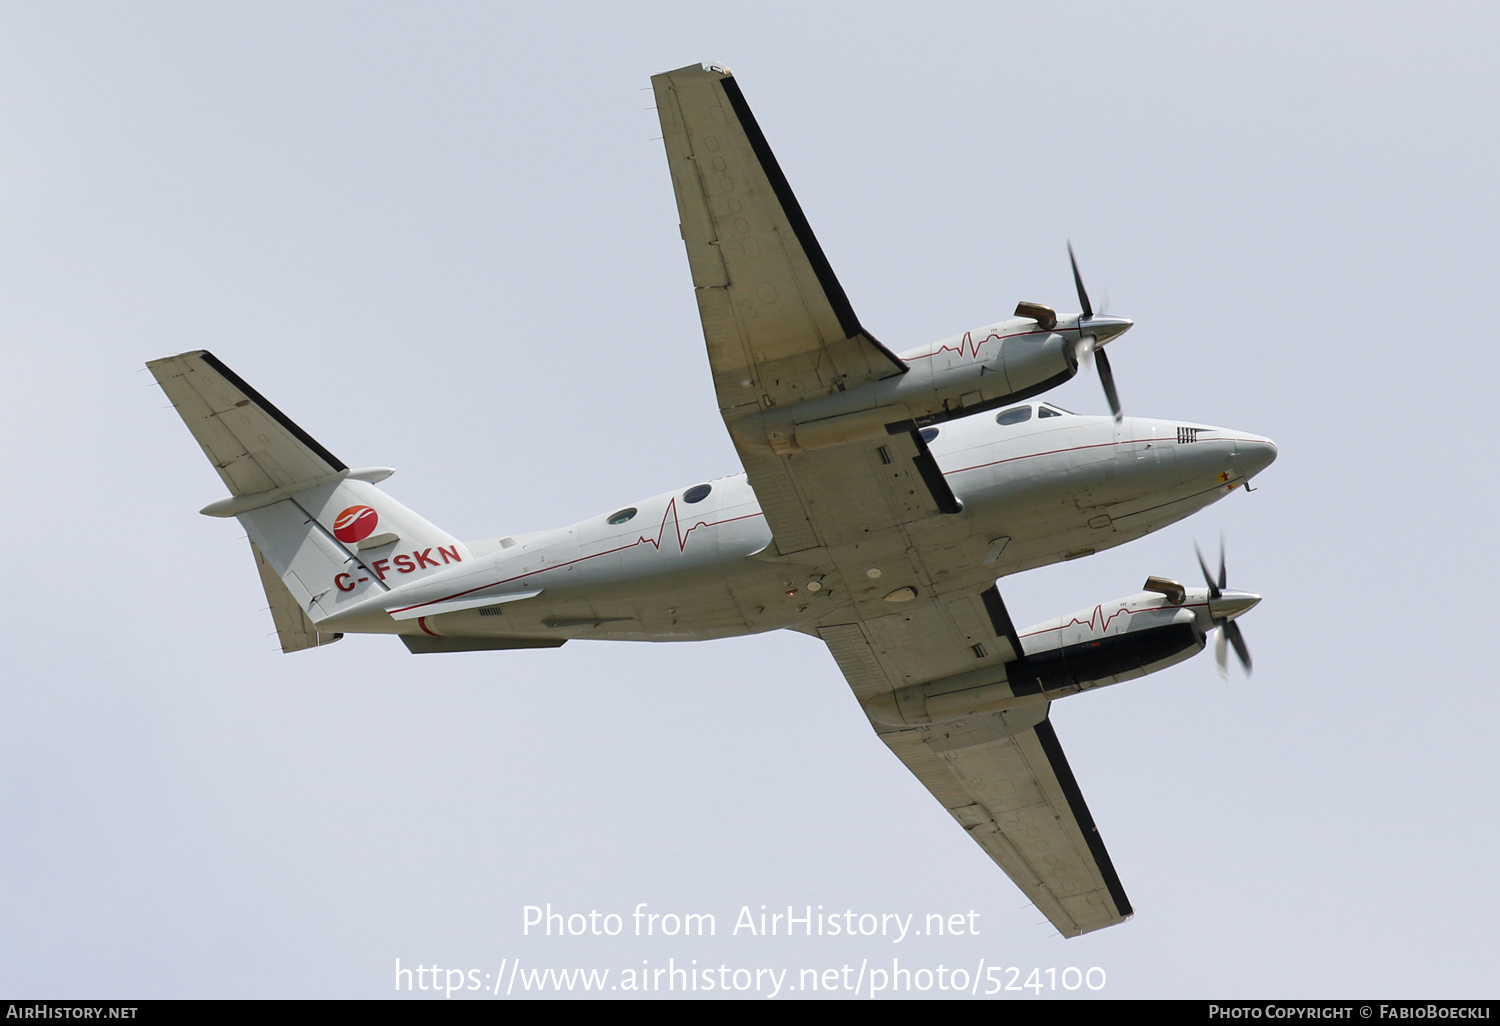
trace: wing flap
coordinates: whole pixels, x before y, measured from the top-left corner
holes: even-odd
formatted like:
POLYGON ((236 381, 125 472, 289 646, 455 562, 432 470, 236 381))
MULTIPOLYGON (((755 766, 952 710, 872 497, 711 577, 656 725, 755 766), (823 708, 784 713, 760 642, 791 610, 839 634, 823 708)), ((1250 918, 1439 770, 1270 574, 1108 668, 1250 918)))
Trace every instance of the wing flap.
POLYGON ((791 468, 777 455, 767 452, 741 449, 740 455, 749 481, 772 532, 773 543, 780 554, 786 555, 816 547, 819 541, 796 487, 791 468))
MULTIPOLYGON (((772 534, 778 552, 785 555, 818 546, 829 548, 870 541, 876 533, 904 535, 905 526, 944 513, 943 503, 922 473, 920 439, 905 432, 847 444, 783 455, 735 442, 772 534)), ((943 492, 952 500, 944 483, 943 492)))

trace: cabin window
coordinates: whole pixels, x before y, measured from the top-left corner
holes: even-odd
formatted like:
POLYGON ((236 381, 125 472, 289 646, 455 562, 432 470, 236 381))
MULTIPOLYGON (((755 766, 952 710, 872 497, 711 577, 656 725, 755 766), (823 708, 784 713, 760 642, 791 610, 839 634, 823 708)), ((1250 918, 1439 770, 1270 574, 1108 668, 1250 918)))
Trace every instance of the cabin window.
POLYGON ((611 515, 607 521, 609 525, 620 525, 626 523, 636 516, 638 510, 634 507, 629 507, 621 510, 611 515))
POLYGON ((935 440, 940 434, 940 429, 933 427, 921 429, 920 434, 924 442, 929 444, 935 440))
POLYGON ((688 489, 683 495, 683 501, 690 504, 700 502, 710 494, 712 486, 708 484, 701 484, 688 489))
POLYGON ((1024 422, 1030 419, 1032 415, 1032 410, 1030 406, 1021 406, 1004 411, 996 416, 996 423, 1003 426, 1013 425, 1024 422))

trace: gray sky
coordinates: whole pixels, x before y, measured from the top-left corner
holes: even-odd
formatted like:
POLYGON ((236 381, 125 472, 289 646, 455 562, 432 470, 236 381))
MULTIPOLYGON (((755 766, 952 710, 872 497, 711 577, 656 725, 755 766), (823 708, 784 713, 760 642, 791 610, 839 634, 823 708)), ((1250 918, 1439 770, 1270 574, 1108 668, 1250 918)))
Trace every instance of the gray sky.
MULTIPOLYGON (((865 5, 9 4, 0 11, 0 415, 8 566, 0 731, 0 993, 31 996, 384 996, 400 963, 472 968, 699 964, 799 969, 871 964, 1104 968, 1107 997, 1495 996, 1497 821, 1493 409, 1499 360, 1487 314, 1497 287, 1497 13, 1485 5, 865 5), (555 652, 411 657, 394 639, 362 638, 284 658, 238 525, 196 515, 223 487, 141 365, 166 354, 208 347, 349 464, 397 466, 389 492, 463 538, 544 528, 739 468, 716 411, 647 79, 702 59, 732 66, 862 321, 897 350, 1004 317, 1021 298, 1072 306, 1064 242, 1073 239, 1092 293, 1138 324, 1112 357, 1126 412, 1232 426, 1273 436, 1282 454, 1260 485, 1135 545, 1003 583, 1015 619, 1028 623, 1136 590, 1149 572, 1194 580, 1193 544, 1228 536, 1230 583, 1267 597, 1242 623, 1258 670, 1221 683, 1205 655, 1153 677, 1055 705, 1052 719, 1138 915, 1129 924, 1065 943, 872 734, 823 646, 792 633, 692 646, 575 643, 555 652), (980 912, 978 938, 796 939, 729 936, 737 911, 762 904, 882 913, 980 912), (522 937, 523 905, 717 914, 714 939, 522 937)), ((1097 383, 1085 375, 1051 396, 1080 412, 1104 412, 1097 383)))

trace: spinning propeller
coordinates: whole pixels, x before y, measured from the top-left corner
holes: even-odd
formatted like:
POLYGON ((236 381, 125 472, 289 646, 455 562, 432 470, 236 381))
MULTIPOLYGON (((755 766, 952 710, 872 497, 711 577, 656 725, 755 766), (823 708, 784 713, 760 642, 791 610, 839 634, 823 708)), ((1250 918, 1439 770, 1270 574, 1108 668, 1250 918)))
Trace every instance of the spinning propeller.
POLYGON ((1211 573, 1195 541, 1195 551, 1209 591, 1208 609, 1212 621, 1217 630, 1215 645, 1215 658, 1220 675, 1227 679, 1227 646, 1231 645, 1248 676, 1252 669, 1252 661, 1236 618, 1260 602, 1261 596, 1251 593, 1228 590, 1223 541, 1221 537, 1219 572, 1216 580, 1211 573))
POLYGON ((1078 325, 1080 333, 1076 354, 1081 362, 1094 361, 1112 414, 1117 424, 1122 418, 1122 410, 1109 361, 1102 346, 1134 325, 1131 319, 1095 315, 1081 276, 1073 249, 1069 241, 1068 251, 1081 311, 1078 325))

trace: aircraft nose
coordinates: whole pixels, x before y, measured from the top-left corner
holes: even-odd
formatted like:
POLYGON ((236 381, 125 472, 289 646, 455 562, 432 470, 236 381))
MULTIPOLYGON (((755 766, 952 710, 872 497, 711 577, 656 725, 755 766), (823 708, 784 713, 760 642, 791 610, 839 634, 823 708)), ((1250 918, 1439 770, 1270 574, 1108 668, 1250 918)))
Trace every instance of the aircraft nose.
POLYGON ((1237 459, 1242 475, 1247 478, 1253 477, 1268 467, 1276 458, 1278 454, 1277 446, 1268 438, 1252 436, 1241 436, 1237 441, 1237 459))

